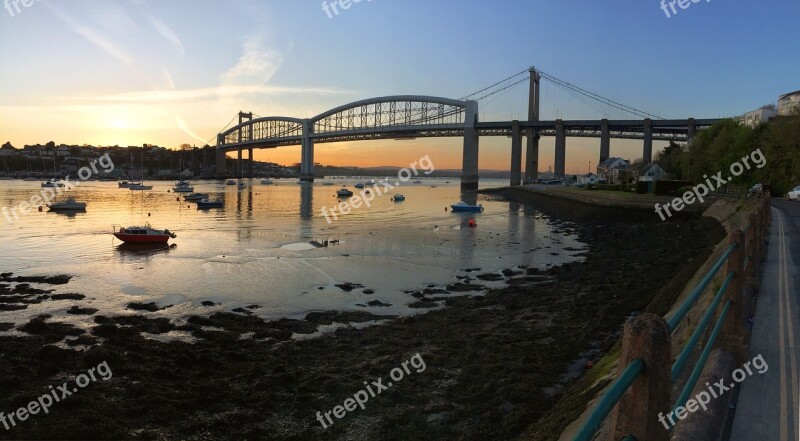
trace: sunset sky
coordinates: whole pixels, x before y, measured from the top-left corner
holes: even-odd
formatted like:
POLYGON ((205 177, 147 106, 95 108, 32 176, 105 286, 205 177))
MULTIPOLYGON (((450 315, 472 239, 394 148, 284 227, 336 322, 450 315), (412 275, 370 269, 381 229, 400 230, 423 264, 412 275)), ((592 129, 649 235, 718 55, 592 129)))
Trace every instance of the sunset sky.
MULTIPOLYGON (((69 144, 134 145, 149 143, 175 148, 184 143, 203 145, 214 137, 241 109, 262 116, 311 117, 333 107, 365 98, 399 94, 419 94, 460 98, 533 65, 557 77, 623 103, 665 117, 719 117, 740 114, 776 100, 780 94, 800 89, 800 26, 800 2, 784 0, 699 2, 667 19, 657 0, 581 1, 549 1, 363 0, 329 19, 318 0, 213 1, 209 0, 37 0, 30 5, 0 10, 0 143, 9 141, 17 147, 50 141, 69 144)), ((323 164, 368 166, 405 165, 428 153, 438 168, 461 168, 461 139, 423 139, 318 145, 315 159, 323 164)), ((544 82, 542 88, 542 118, 585 119, 613 118, 544 82)), ((522 84, 481 103, 481 121, 526 119, 527 85, 522 84)), ((567 172, 584 172, 599 156, 599 139, 567 139, 567 172)), ((481 169, 508 169, 510 153, 509 138, 481 138, 481 169)), ((255 158, 288 164, 300 161, 300 147, 258 151, 255 158)), ((612 140, 612 155, 633 160, 641 155, 641 142, 612 140)), ((542 139, 541 170, 553 163, 553 138, 542 139)))

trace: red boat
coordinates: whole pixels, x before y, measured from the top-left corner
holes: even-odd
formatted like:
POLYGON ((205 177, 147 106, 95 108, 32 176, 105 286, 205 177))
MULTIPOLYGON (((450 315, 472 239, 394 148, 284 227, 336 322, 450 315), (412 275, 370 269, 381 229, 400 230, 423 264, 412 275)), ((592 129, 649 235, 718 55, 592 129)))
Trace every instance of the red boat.
POLYGON ((115 225, 113 235, 120 240, 126 243, 166 243, 171 238, 177 238, 176 234, 172 233, 168 230, 157 230, 151 227, 150 223, 146 223, 144 227, 135 226, 126 228, 121 227, 117 230, 115 225))

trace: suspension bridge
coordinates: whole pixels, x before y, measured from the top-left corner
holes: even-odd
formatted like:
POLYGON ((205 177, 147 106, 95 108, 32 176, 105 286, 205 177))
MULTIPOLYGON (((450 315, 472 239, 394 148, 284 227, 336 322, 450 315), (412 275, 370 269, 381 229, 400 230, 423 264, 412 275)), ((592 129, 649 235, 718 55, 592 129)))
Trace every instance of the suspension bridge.
POLYGON ((479 143, 481 136, 511 137, 511 185, 535 181, 538 175, 539 141, 542 136, 555 136, 555 153, 554 174, 559 177, 565 176, 566 137, 586 137, 599 138, 599 162, 610 157, 610 138, 642 140, 642 161, 649 164, 652 160, 653 140, 689 142, 697 131, 716 123, 720 119, 666 119, 604 97, 569 83, 533 67, 460 99, 415 95, 388 96, 361 100, 340 106, 308 119, 280 116, 256 117, 250 112, 239 112, 238 124, 218 134, 216 146, 217 158, 216 175, 223 178, 227 173, 226 154, 234 151, 238 153, 237 172, 242 175, 243 150, 248 150, 249 174, 252 175, 253 150, 294 145, 301 145, 301 181, 311 182, 315 179, 314 148, 316 144, 348 141, 437 137, 463 137, 461 187, 465 190, 478 189, 478 173, 479 143), (569 93, 581 102, 597 110, 628 118, 624 119, 568 120, 540 120, 540 85, 542 80, 548 81, 558 88, 569 93), (479 122, 479 103, 504 93, 525 82, 529 83, 527 120, 479 122), (525 162, 523 171, 523 138, 525 138, 525 162))

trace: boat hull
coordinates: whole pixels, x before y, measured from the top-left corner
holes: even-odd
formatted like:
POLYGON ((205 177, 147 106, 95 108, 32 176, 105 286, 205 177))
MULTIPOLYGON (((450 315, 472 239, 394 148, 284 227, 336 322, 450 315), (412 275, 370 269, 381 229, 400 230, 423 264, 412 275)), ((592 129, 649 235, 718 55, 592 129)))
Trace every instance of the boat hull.
POLYGON ((483 211, 483 207, 481 206, 465 206, 451 205, 452 212, 456 213, 460 212, 469 213, 478 213, 483 211))
POLYGON ((171 236, 166 235, 134 235, 116 232, 113 232, 114 236, 118 239, 126 243, 142 244, 146 244, 167 243, 171 236))

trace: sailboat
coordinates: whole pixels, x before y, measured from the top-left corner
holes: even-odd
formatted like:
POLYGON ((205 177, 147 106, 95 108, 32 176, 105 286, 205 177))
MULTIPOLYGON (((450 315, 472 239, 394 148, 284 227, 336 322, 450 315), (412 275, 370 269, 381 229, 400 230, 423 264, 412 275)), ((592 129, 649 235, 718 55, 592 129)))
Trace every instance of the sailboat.
POLYGON ((137 191, 152 190, 153 186, 144 185, 144 160, 143 162, 144 154, 144 148, 143 146, 141 157, 141 176, 142 178, 140 182, 131 182, 128 188, 133 191, 137 191))
MULTIPOLYGON (((63 181, 59 181, 54 177, 40 184, 42 188, 53 188, 64 187, 63 181)), ((54 151, 54 175, 57 173, 56 168, 56 156, 55 158, 56 153, 54 151)), ((43 169, 44 167, 44 157, 43 160, 43 169)))

